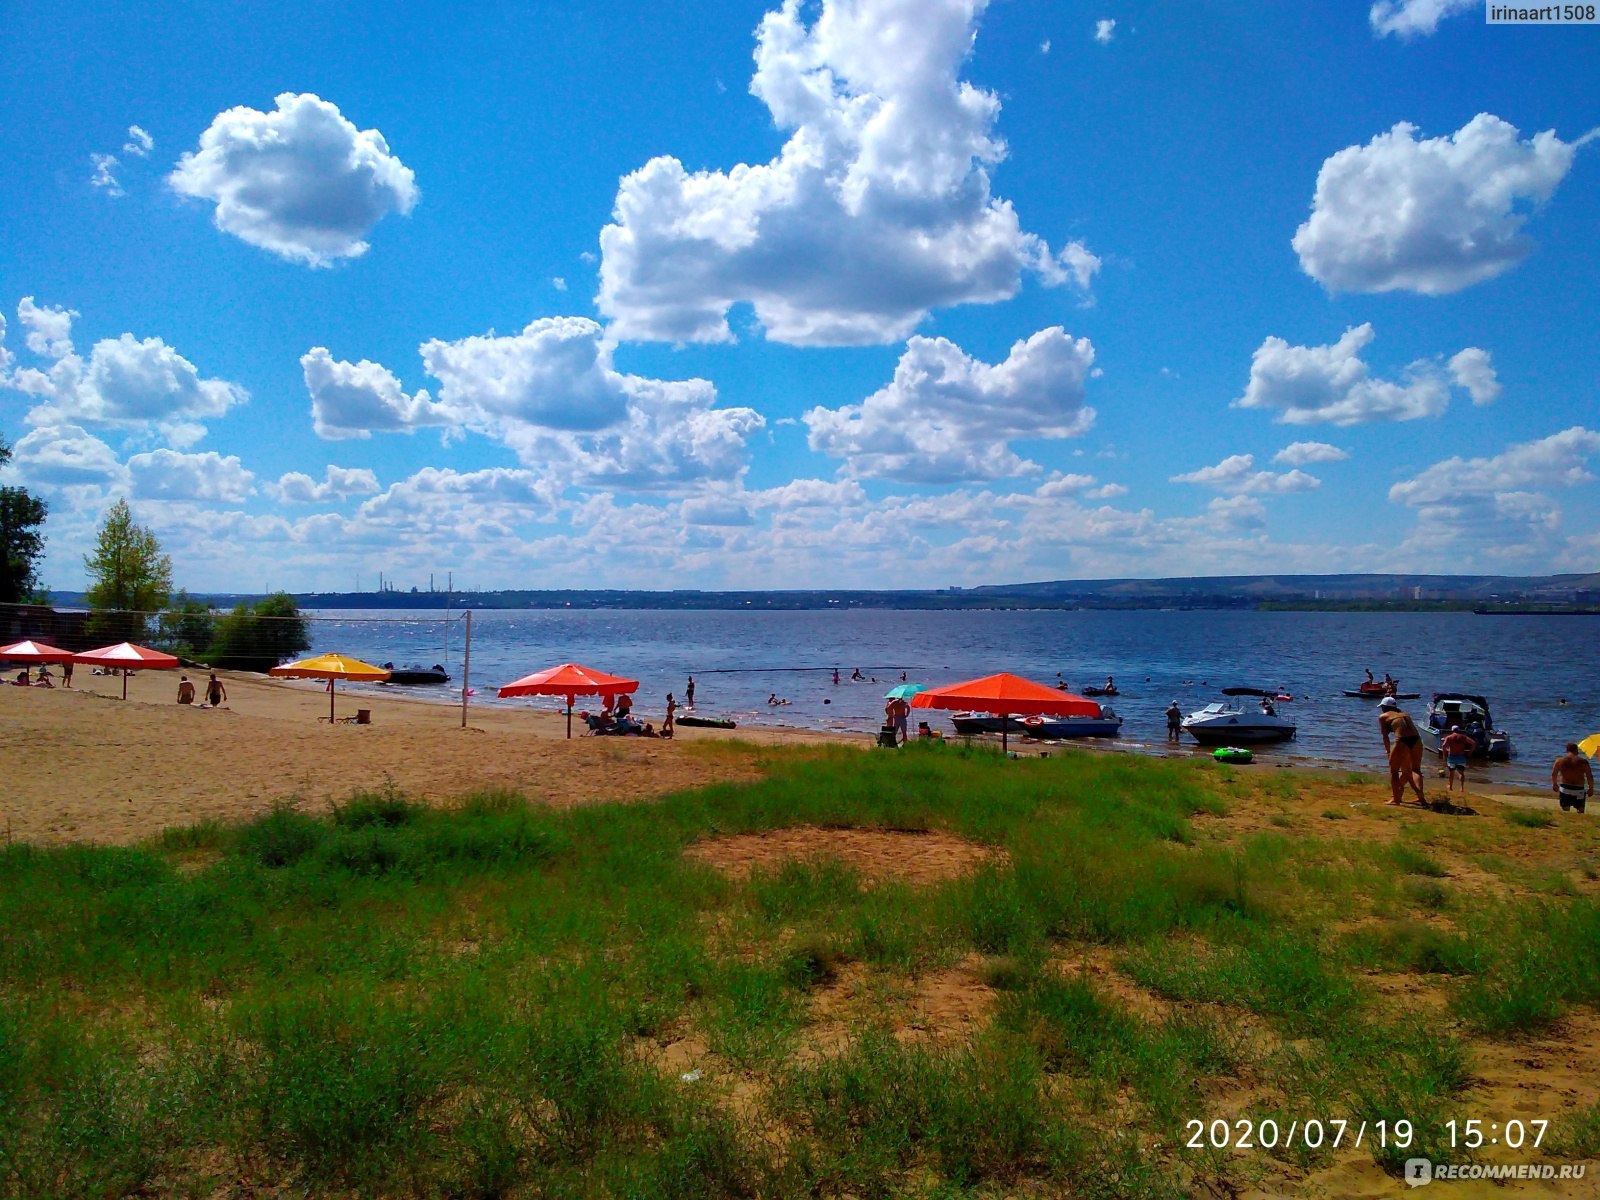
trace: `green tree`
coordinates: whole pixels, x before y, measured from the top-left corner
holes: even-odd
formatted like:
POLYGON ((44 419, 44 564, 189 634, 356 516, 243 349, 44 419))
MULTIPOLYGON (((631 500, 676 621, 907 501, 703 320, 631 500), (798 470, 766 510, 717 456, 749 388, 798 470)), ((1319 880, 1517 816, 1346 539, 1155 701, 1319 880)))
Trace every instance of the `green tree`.
MULTIPOLYGON (((0 603, 25 603, 33 600, 40 589, 36 572, 36 563, 43 550, 44 541, 39 529, 48 513, 46 504, 20 487, 0 487, 0 603)), ((0 437, 0 467, 9 461, 12 455, 10 447, 0 437)))
POLYGON ((311 647, 308 622, 301 614, 293 597, 283 592, 277 592, 252 605, 242 603, 218 621, 210 652, 202 657, 213 666, 263 672, 311 647))
POLYGON ((95 635, 131 641, 145 636, 147 613, 166 607, 171 593, 172 562, 151 530, 134 522, 127 501, 119 500, 109 509, 98 534, 94 553, 85 556, 85 564, 91 583, 86 596, 92 612, 88 626, 95 635))
POLYGON ((212 644, 216 627, 217 613, 213 607, 180 589, 170 608, 160 615, 158 644, 172 653, 188 658, 203 659, 212 644))

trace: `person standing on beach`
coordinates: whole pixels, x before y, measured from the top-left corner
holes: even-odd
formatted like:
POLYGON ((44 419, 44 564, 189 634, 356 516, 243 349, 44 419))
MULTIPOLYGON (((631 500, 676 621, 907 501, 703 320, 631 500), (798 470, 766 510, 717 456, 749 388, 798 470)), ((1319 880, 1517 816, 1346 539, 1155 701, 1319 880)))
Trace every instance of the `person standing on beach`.
POLYGON ((1404 788, 1408 782, 1416 794, 1418 805, 1426 806, 1423 777, 1421 768, 1423 751, 1420 735, 1410 716, 1400 709, 1398 701, 1388 695, 1379 703, 1379 724, 1389 765, 1392 797, 1388 804, 1401 805, 1404 788))
POLYGON ((886 706, 886 714, 888 722, 895 732, 897 740, 901 745, 908 740, 908 720, 910 708, 908 703, 900 697, 894 697, 886 706))
POLYGON ((1447 795, 1459 775, 1460 791, 1465 795, 1465 782, 1468 757, 1476 747, 1476 742, 1457 725, 1452 727, 1441 740, 1440 750, 1445 759, 1447 771, 1447 795))
POLYGON ((193 704, 196 694, 195 688, 192 682, 188 680, 187 675, 182 675, 178 686, 177 697, 177 703, 181 705, 189 705, 193 704))
MULTIPOLYGON (((206 701, 213 708, 220 707, 227 699, 226 689, 215 673, 212 672, 206 685, 206 701)), ((329 683, 330 692, 334 681, 330 678, 329 683)))
POLYGON ((691 708, 695 708, 695 682, 692 674, 688 676, 686 690, 686 707, 691 708))
POLYGON ((1176 700, 1174 700, 1166 711, 1167 727, 1167 736, 1170 741, 1181 741, 1181 723, 1183 714, 1176 700))
POLYGON ((71 660, 67 660, 62 666, 63 686, 70 689, 72 686, 72 680, 74 664, 71 660))
POLYGON ((1585 813, 1587 798, 1594 795, 1594 777, 1589 759, 1583 755, 1577 743, 1568 743, 1565 754, 1555 760, 1552 770, 1552 788, 1557 794, 1561 810, 1566 811, 1570 808, 1580 813, 1585 813))
POLYGON ((674 730, 675 714, 677 705, 673 693, 668 693, 666 699, 666 714, 663 723, 660 737, 669 738, 673 736, 674 730))

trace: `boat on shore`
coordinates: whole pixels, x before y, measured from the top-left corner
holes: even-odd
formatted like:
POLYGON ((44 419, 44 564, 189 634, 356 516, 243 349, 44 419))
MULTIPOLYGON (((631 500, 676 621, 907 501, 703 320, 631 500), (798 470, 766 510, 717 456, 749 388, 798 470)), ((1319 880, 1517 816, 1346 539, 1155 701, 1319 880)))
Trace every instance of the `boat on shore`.
POLYGON ((1203 745, 1232 745, 1240 743, 1268 743, 1288 740, 1295 737, 1297 728, 1294 722, 1277 714, 1270 704, 1272 693, 1260 689, 1244 687, 1223 688, 1227 700, 1211 704, 1187 716, 1181 723, 1181 729, 1203 745), (1243 698, 1251 696, 1269 701, 1265 704, 1248 705, 1243 698))
POLYGON ((1459 693, 1435 693, 1428 706, 1426 721, 1419 725, 1419 732, 1427 749, 1439 754, 1444 734, 1452 727, 1458 727, 1475 741, 1471 757, 1500 761, 1511 758, 1511 741, 1505 730, 1495 728, 1488 703, 1483 696, 1459 693))
POLYGON ((397 667, 391 662, 385 662, 382 666, 391 673, 386 683, 405 686, 412 686, 448 683, 451 677, 440 663, 427 668, 418 664, 408 664, 397 667))
POLYGON ((1021 724, 1026 736, 1037 739, 1110 738, 1118 737, 1124 720, 1109 706, 1101 704, 1099 716, 1094 717, 1078 716, 1056 717, 1033 716, 1022 719, 1021 724))
POLYGON ((1001 716, 992 714, 964 711, 951 712, 950 718, 957 734, 963 736, 971 736, 988 733, 998 733, 1019 734, 1028 732, 1023 718, 1014 716, 1001 716))
POLYGON ((727 718, 718 718, 689 715, 678 715, 673 719, 676 726, 707 728, 732 729, 737 728, 737 724, 734 720, 727 718))

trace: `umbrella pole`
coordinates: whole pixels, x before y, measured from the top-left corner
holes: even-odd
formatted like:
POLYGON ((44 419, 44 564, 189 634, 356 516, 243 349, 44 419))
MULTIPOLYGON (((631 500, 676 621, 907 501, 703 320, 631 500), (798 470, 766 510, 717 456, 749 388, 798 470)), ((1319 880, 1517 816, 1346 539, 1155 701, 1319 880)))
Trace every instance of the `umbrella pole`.
POLYGON ((330 705, 330 709, 329 720, 331 726, 335 721, 335 700, 334 695, 336 684, 336 679, 330 676, 329 683, 330 705))
POLYGON ((569 703, 566 712, 566 736, 570 741, 572 734, 572 729, 571 724, 574 698, 569 696, 569 703))
POLYGON ((1003 753, 1008 753, 1008 736, 1009 714, 1001 713, 1002 735, 1002 745, 1003 753))
POLYGON ((122 699, 126 701, 128 671, 127 669, 123 669, 122 674, 122 699))

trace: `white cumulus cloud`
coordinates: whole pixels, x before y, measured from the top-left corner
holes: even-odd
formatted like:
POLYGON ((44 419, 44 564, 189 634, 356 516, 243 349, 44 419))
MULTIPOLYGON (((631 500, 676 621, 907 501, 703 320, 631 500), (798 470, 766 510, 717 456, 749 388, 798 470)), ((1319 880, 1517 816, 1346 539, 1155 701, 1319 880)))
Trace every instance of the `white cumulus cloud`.
POLYGON ((1488 458, 1463 459, 1457 456, 1431 466, 1413 479, 1392 485, 1389 499, 1412 506, 1446 503, 1467 497, 1553 486, 1574 486, 1594 480, 1587 468, 1588 460, 1600 454, 1600 433, 1580 426, 1574 426, 1546 438, 1514 445, 1499 455, 1488 458))
POLYGON ((1096 21, 1093 35, 1096 42, 1102 44, 1109 44, 1113 39, 1117 23, 1115 19, 1105 18, 1096 21))
POLYGON ((130 333, 97 342, 86 359, 75 352, 71 338, 72 310, 37 306, 29 296, 18 306, 19 319, 28 330, 26 342, 32 352, 51 361, 45 368, 24 367, 11 371, 1 383, 32 398, 36 403, 25 417, 34 426, 85 425, 160 432, 174 446, 188 446, 206 433, 201 421, 222 416, 249 398, 241 386, 224 380, 202 378, 197 367, 158 337, 139 339, 130 333))
POLYGON ((1458 14, 1483 9, 1482 0, 1378 0, 1369 9, 1369 21, 1375 36, 1397 36, 1403 39, 1432 35, 1442 19, 1458 14))
POLYGON ((1449 407, 1451 380, 1436 362, 1424 358, 1408 365, 1400 382, 1374 378, 1360 353, 1376 336, 1370 323, 1348 329, 1336 344, 1298 347, 1270 335, 1254 353, 1246 392, 1232 406, 1277 411, 1277 421, 1289 424, 1328 423, 1347 426, 1377 421, 1400 421, 1440 415, 1449 407))
POLYGON ((94 170, 89 181, 92 187, 104 191, 107 195, 116 198, 126 194, 116 174, 119 166, 119 160, 113 155, 92 152, 89 157, 94 170))
POLYGON ((748 301, 769 338, 791 344, 881 344, 907 336, 932 308, 1007 299, 1018 292, 1024 271, 1049 284, 1088 285, 1100 261, 1076 241, 1055 252, 1040 236, 1023 230, 1013 207, 991 195, 989 170, 1006 152, 994 131, 1000 99, 958 78, 986 0, 824 0, 814 25, 806 25, 800 0, 787 0, 759 26, 752 93, 768 106, 775 124, 791 136, 771 162, 690 173, 676 157, 659 156, 620 181, 611 224, 603 229, 599 306, 620 339, 728 341, 727 310, 748 301))
POLYGON ((1328 443, 1312 441, 1298 441, 1285 447, 1274 455, 1273 461, 1295 467, 1319 463, 1343 461, 1349 458, 1348 452, 1328 443))
POLYGON ((33 428, 15 443, 13 466, 30 482, 55 487, 69 487, 88 484, 126 487, 127 474, 111 447, 81 427, 71 425, 51 426, 33 428))
POLYGON ((1322 485, 1319 479, 1297 468, 1287 472, 1257 471, 1251 453, 1228 456, 1216 465, 1171 477, 1171 482, 1188 483, 1210 487, 1218 491, 1235 495, 1283 494, 1315 489, 1322 485))
POLYGON ((474 432, 503 442, 525 463, 581 484, 646 489, 668 488, 737 477, 746 467, 746 442, 765 422, 758 412, 744 407, 718 408, 716 387, 704 379, 664 381, 618 371, 613 364, 613 347, 597 322, 575 316, 537 319, 516 335, 475 335, 454 341, 428 340, 419 348, 425 371, 440 381, 437 401, 422 390, 408 397, 396 376, 376 362, 341 363, 320 346, 301 358, 318 432, 325 437, 365 437, 369 431, 406 431, 425 426, 443 426, 449 433, 474 432))
POLYGON ((143 499, 228 503, 242 503, 254 490, 252 473, 245 469, 237 456, 223 456, 215 452, 188 454, 166 449, 133 455, 127 463, 135 496, 143 499))
POLYGON ((1417 127, 1403 122, 1363 146, 1350 146, 1329 157, 1319 171, 1311 215, 1292 239, 1304 272, 1334 291, 1381 292, 1402 289, 1430 295, 1449 294, 1500 274, 1524 258, 1533 246, 1522 230, 1531 209, 1549 199, 1572 165, 1577 143, 1565 143, 1549 130, 1521 140, 1515 126, 1484 112, 1451 136, 1417 139, 1417 127))
POLYGON ((1095 413, 1084 404, 1085 383, 1095 356, 1088 339, 1073 339, 1060 326, 1051 326, 1014 345, 1005 361, 992 365, 976 360, 946 338, 912 337, 889 384, 860 403, 837 409, 813 408, 804 415, 811 449, 845 460, 849 475, 925 482, 992 479, 1030 473, 1039 467, 1018 456, 1008 443, 1025 438, 1059 439, 1079 435, 1091 426, 1095 413))
POLYGON ((168 181, 177 193, 214 202, 217 228, 284 258, 319 268, 366 253, 370 230, 388 213, 409 214, 418 197, 413 172, 391 153, 384 136, 375 129, 359 130, 332 104, 312 94, 283 93, 276 98, 276 110, 266 113, 242 106, 219 113, 201 137, 198 149, 183 155, 168 181))
POLYGON ((1480 406, 1491 404, 1500 396, 1502 389, 1488 352, 1475 347, 1467 347, 1449 359, 1449 369, 1454 383, 1468 392, 1473 403, 1480 406))
POLYGON ((422 390, 408 396, 397 378, 385 366, 366 360, 352 363, 334 359, 325 347, 314 347, 300 358, 304 380, 312 401, 313 426, 318 435, 327 439, 369 438, 372 432, 411 432, 418 428, 451 425, 454 420, 422 390))
POLYGON ((284 503, 314 504, 376 494, 380 489, 375 473, 368 468, 345 468, 328 463, 321 483, 303 472, 289 472, 280 476, 276 483, 266 485, 270 495, 284 503))

